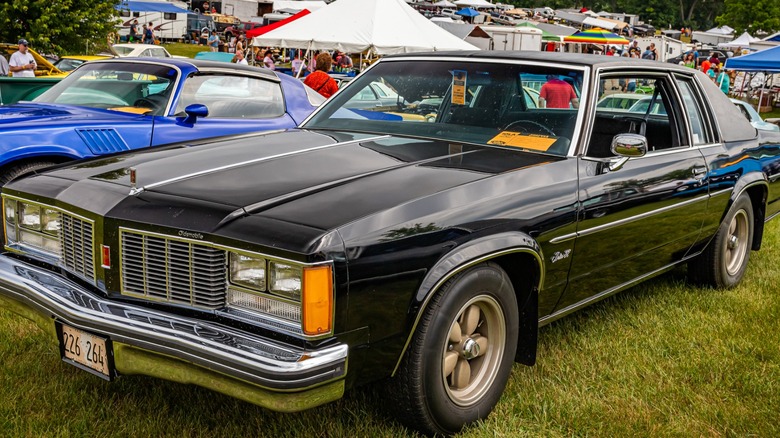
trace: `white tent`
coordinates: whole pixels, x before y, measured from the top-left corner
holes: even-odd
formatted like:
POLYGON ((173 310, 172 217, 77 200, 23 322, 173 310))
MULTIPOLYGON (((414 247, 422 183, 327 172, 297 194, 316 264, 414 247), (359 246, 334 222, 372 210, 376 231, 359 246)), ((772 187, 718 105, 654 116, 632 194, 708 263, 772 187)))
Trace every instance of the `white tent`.
POLYGON ((458 50, 474 50, 478 49, 437 26, 407 4, 402 0, 337 0, 327 6, 297 20, 252 39, 255 46, 264 46, 324 50, 339 50, 349 53, 368 51, 379 55, 427 51, 458 50))
POLYGON ((727 35, 733 34, 734 33, 734 29, 728 26, 725 25, 718 28, 713 28, 705 32, 709 33, 727 35))
POLYGON ((442 0, 432 4, 432 6, 441 7, 447 7, 452 8, 456 7, 456 5, 448 0, 442 0))
POLYGON ((454 2, 456 5, 462 7, 483 8, 495 8, 497 6, 485 0, 459 0, 454 2))
POLYGON ((760 40, 752 36, 745 32, 734 40, 729 42, 719 43, 717 47, 724 48, 745 48, 749 47, 751 42, 758 41, 760 40))

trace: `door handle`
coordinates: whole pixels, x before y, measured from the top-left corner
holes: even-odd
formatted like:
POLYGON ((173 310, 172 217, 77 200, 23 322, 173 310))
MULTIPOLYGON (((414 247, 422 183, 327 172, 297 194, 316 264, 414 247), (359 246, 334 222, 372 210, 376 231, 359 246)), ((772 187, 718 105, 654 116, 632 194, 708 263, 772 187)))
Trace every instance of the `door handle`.
POLYGON ((707 173, 707 168, 705 167, 693 167, 692 169, 692 173, 695 178, 700 179, 707 173))

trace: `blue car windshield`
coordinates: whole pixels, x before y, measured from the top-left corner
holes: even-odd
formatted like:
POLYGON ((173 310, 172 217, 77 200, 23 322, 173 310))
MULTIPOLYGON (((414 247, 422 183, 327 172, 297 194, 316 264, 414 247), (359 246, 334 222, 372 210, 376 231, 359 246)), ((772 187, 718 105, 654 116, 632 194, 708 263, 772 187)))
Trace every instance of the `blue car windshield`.
POLYGON ((303 127, 315 129, 345 130, 385 134, 406 135, 449 141, 517 148, 562 155, 566 153, 573 137, 579 113, 579 95, 583 79, 583 70, 511 63, 435 61, 387 61, 381 62, 352 81, 322 107, 303 127))
POLYGON ((161 115, 167 107, 178 76, 178 71, 170 67, 143 63, 98 63, 85 64, 35 99, 34 102, 66 104, 144 114, 161 115))

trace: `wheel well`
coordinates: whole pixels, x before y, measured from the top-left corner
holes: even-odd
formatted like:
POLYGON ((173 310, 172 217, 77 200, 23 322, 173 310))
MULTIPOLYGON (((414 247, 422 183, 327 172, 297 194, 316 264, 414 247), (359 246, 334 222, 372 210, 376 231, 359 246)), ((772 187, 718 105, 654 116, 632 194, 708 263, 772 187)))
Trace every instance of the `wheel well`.
POLYGON ((11 168, 30 163, 43 162, 51 162, 59 164, 69 161, 73 161, 74 158, 62 156, 53 155, 51 156, 38 156, 28 157, 16 160, 6 163, 0 167, 0 174, 4 174, 6 172, 11 168))
POLYGON ((750 198, 753 209, 754 221, 754 232, 751 250, 759 250, 761 247, 764 228, 766 211, 765 210, 767 194, 767 187, 763 185, 756 185, 746 189, 746 192, 750 198))
POLYGON ((518 346, 515 361, 528 365, 535 365, 538 336, 538 286, 542 268, 535 257, 527 253, 514 253, 498 257, 490 261, 498 264, 506 273, 511 282, 517 297, 519 318, 520 325, 519 330, 518 346))

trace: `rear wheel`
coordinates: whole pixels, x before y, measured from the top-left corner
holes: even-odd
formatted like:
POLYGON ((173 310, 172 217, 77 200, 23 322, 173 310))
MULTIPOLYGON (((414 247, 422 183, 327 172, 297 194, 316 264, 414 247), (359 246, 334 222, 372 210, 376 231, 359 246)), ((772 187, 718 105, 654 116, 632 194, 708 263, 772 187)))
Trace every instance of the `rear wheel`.
POLYGON ((57 164, 57 163, 45 161, 37 161, 33 162, 29 162, 15 165, 8 168, 0 175, 0 186, 3 186, 19 177, 40 169, 57 164))
POLYGON ((415 429, 432 434, 450 434, 458 432, 467 424, 487 417, 501 396, 511 371, 518 340, 518 312, 516 298, 510 280, 501 268, 493 264, 483 264, 471 268, 449 280, 433 298, 421 320, 397 375, 391 382, 390 392, 395 400, 393 405, 400 421, 415 429))
POLYGON ((747 267, 751 251, 754 229, 754 218, 752 204, 747 195, 742 195, 735 201, 718 230, 714 238, 703 252, 689 263, 689 276, 695 283, 721 288, 729 288, 737 285, 743 277, 747 267))

